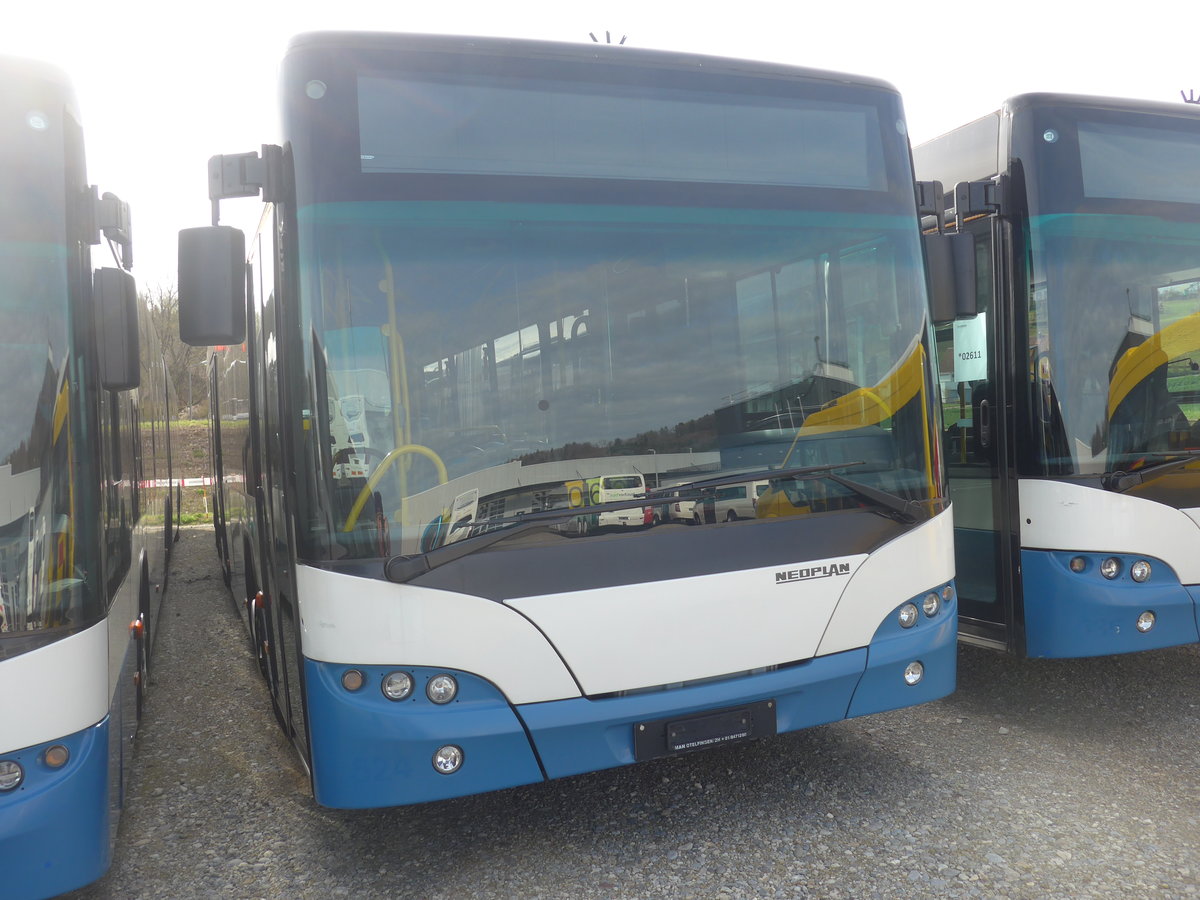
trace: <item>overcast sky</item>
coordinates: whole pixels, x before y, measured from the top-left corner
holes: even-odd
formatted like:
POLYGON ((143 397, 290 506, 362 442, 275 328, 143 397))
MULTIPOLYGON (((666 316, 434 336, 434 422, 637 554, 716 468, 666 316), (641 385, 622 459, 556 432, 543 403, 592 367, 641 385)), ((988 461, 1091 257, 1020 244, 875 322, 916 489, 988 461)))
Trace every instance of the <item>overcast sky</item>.
MULTIPOLYGON (((173 286, 177 229, 209 223, 205 162, 212 154, 248 151, 279 140, 274 104, 276 68, 290 35, 311 30, 342 29, 496 35, 587 42, 589 32, 627 35, 631 45, 766 60, 873 76, 892 82, 903 94, 911 138, 918 143, 996 108, 1007 96, 1028 91, 1065 91, 1181 102, 1180 90, 1200 92, 1200 6, 1181 0, 1144 0, 1135 4, 1047 0, 884 2, 873 0, 738 0, 732 3, 672 0, 582 0, 483 2, 476 0, 335 0, 159 2, 83 3, 72 0, 7 0, 0 52, 52 61, 73 76, 84 118, 91 182, 130 201, 134 216, 136 275, 144 286, 173 286)), ((223 203, 223 222, 252 228, 258 216, 251 200, 223 203)))

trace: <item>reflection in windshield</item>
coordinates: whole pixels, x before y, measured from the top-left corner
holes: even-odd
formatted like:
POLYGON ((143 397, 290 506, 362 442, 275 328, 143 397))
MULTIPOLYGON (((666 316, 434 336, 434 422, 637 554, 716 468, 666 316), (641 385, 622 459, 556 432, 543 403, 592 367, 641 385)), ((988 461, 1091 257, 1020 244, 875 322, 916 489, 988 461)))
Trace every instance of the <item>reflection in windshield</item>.
POLYGON ((1035 274, 1030 300, 1029 363, 1047 465, 1052 472, 1087 474, 1132 467, 1142 454, 1200 448, 1200 268, 1197 264, 1200 228, 1194 224, 1131 216, 1063 216, 1043 217, 1032 222, 1035 274))
MULTIPOLYGON (((0 340, 0 377, 5 385, 4 415, 0 415, 0 636, 11 637, 88 623, 89 612, 83 608, 86 596, 76 558, 75 514, 71 487, 73 444, 70 410, 72 394, 67 380, 66 251, 62 246, 0 244, 0 323, 8 323, 0 340)), ((17 642, 0 642, 0 657, 23 649, 17 642)))
POLYGON ((563 535, 623 532, 659 524, 755 519, 767 486, 750 483, 698 501, 662 502, 691 483, 723 473, 854 460, 870 461, 860 478, 912 499, 928 498, 932 488, 926 377, 924 298, 915 231, 903 220, 822 214, 538 205, 346 203, 301 210, 306 313, 310 316, 319 458, 329 478, 326 527, 351 555, 382 555, 378 532, 387 531, 390 553, 424 552, 535 511, 578 508, 581 515, 556 530, 563 535), (587 507, 629 499, 631 508, 587 514, 587 507))

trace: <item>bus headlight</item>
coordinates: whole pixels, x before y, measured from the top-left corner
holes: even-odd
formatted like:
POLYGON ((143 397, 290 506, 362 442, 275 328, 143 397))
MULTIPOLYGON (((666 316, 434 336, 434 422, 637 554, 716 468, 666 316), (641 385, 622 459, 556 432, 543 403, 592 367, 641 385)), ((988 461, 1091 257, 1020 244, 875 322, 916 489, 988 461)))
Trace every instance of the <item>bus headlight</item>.
POLYGON ((388 673, 382 680, 381 687, 384 694, 388 699, 395 701, 403 700, 411 695, 413 688, 413 680, 408 673, 401 671, 388 673))
POLYGON ((1141 633, 1147 633, 1153 628, 1156 622, 1156 616, 1154 612, 1150 611, 1146 611, 1138 616, 1136 623, 1136 628, 1141 633))
POLYGON ((899 625, 904 628, 910 628, 916 624, 918 616, 918 610, 915 604, 911 603, 907 603, 900 608, 898 616, 899 625))
POLYGON ((904 670, 903 677, 906 684, 910 686, 914 686, 922 680, 924 672, 923 664, 919 661, 913 661, 908 664, 904 670))
POLYGON ((457 695, 458 687, 456 679, 448 674, 440 674, 429 680, 426 691, 428 697, 433 703, 441 705, 451 702, 457 695))
POLYGON ((454 745, 446 745, 436 751, 433 758, 433 765, 436 771, 442 774, 452 774, 460 768, 465 758, 462 749, 454 745))
POLYGON ((922 603, 922 609, 927 617, 933 617, 940 611, 940 599, 936 593, 928 593, 925 597, 922 603))
POLYGON ((1103 560, 1100 565, 1100 573, 1107 579, 1112 580, 1117 578, 1121 573, 1121 565, 1120 560, 1114 557, 1110 557, 1103 560))
POLYGON ((23 782, 24 775, 23 768, 14 760, 0 760, 0 792, 6 792, 14 790, 23 782))
POLYGON ((1138 560, 1132 566, 1130 571, 1131 577, 1135 582, 1141 583, 1146 581, 1150 577, 1152 570, 1150 563, 1144 560, 1138 560))

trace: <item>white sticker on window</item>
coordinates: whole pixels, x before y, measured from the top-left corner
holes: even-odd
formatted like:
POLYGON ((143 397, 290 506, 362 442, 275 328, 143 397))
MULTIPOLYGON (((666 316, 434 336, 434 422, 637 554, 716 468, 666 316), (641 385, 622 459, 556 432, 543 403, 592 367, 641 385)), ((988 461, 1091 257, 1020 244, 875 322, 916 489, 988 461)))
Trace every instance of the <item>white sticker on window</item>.
POLYGON ((986 325, 984 313, 968 319, 959 319, 954 322, 953 341, 954 363, 954 380, 958 383, 987 379, 986 325))

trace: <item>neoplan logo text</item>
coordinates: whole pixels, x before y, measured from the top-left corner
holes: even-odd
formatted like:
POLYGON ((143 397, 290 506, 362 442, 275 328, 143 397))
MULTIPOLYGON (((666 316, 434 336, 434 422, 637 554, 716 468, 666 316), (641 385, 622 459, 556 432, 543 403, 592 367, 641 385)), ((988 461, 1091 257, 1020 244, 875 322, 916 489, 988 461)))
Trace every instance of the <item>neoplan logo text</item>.
POLYGON ((848 575, 851 568, 850 563, 832 563, 821 565, 775 572, 775 584, 781 584, 823 578, 848 575))

